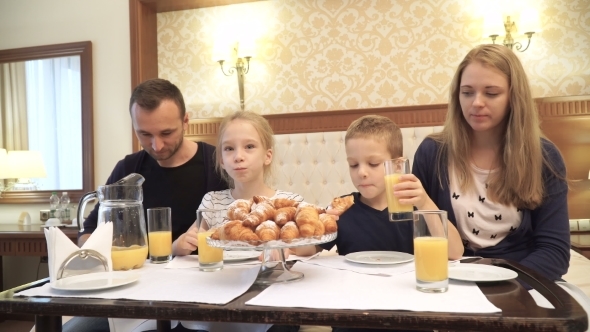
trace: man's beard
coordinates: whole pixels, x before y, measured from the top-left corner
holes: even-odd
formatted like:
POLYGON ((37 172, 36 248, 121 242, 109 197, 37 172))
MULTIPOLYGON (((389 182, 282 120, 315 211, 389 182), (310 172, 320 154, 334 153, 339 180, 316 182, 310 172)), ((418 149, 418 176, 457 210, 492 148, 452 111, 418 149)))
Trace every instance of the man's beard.
POLYGON ((165 156, 158 156, 151 148, 147 150, 149 155, 157 161, 164 161, 169 159, 173 157, 181 147, 183 140, 183 136, 181 136, 181 137, 177 144, 174 146, 169 154, 165 156))

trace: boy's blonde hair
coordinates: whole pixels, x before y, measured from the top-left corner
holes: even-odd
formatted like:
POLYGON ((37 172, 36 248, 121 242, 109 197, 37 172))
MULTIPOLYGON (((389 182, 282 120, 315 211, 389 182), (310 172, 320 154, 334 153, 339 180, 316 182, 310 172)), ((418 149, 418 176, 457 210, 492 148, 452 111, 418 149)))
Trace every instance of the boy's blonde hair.
MULTIPOLYGON (((473 179, 469 160, 471 153, 471 135, 473 130, 464 118, 459 99, 462 74, 469 64, 478 63, 488 68, 494 68, 502 72, 507 78, 509 86, 509 102, 503 134, 500 168, 498 172, 491 173, 488 190, 493 201, 507 205, 514 205, 519 208, 534 209, 542 203, 544 192, 542 169, 545 164, 555 173, 550 163, 543 154, 541 138, 544 137, 540 129, 537 109, 533 100, 527 76, 520 61, 513 51, 502 45, 487 44, 476 47, 470 51, 459 65, 451 83, 447 115, 443 131, 430 136, 441 145, 436 166, 440 171, 441 163, 451 165, 458 179, 461 190, 470 190, 473 186, 473 179)), ((439 182, 443 173, 439 171, 439 182)))
MULTIPOLYGON (((222 120, 220 124, 217 139, 215 155, 215 164, 216 169, 227 182, 230 188, 234 188, 234 183, 232 178, 229 175, 222 167, 222 141, 225 131, 230 123, 235 120, 239 120, 248 121, 255 129, 259 135, 264 150, 274 150, 274 133, 267 120, 262 116, 253 112, 247 111, 237 111, 232 114, 225 116, 222 120)), ((272 176, 272 159, 270 165, 264 165, 264 180, 267 184, 272 176)))
POLYGON ((345 137, 345 143, 354 138, 358 138, 373 139, 386 145, 392 159, 404 156, 403 155, 403 138, 400 128, 390 119, 386 117, 377 115, 366 115, 354 120, 347 129, 345 137))

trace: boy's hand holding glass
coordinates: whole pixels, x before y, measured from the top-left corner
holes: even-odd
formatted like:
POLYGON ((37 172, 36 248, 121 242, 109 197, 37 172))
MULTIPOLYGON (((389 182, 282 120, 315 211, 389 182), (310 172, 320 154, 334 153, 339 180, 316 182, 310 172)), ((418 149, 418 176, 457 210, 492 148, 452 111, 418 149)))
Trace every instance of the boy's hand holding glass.
POLYGON ((425 191, 421 182, 414 174, 405 174, 400 176, 399 180, 400 182, 393 186, 394 194, 400 202, 413 205, 419 210, 425 210, 438 209, 425 191))
POLYGON ((413 204, 401 204, 398 198, 394 194, 393 186, 400 182, 400 177, 405 174, 409 174, 410 172, 409 159, 402 157, 390 160, 386 160, 384 163, 385 167, 385 183, 388 206, 388 211, 392 222, 413 220, 412 219, 413 204))

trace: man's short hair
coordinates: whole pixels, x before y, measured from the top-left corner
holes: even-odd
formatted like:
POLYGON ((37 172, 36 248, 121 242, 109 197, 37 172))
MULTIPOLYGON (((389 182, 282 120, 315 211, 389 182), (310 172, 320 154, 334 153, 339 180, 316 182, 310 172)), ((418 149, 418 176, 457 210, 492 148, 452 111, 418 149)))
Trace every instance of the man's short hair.
POLYGON ((183 96, 178 87, 169 81, 164 79, 157 78, 147 80, 139 84, 133 91, 130 99, 129 108, 130 114, 134 103, 146 110, 152 111, 159 107, 162 101, 167 100, 171 100, 176 104, 180 111, 180 116, 183 120, 186 112, 183 96))
POLYGON ((403 157, 403 138, 400 128, 390 119, 386 117, 377 115, 367 115, 359 118, 352 122, 346 131, 345 140, 345 144, 349 139, 358 138, 373 139, 386 145, 387 149, 390 153, 392 158, 403 157))

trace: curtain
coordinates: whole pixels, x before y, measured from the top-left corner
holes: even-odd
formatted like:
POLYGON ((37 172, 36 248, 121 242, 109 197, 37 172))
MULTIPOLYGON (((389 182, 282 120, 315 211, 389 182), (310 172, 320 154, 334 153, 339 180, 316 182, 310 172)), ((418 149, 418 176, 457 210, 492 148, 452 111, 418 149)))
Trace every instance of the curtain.
POLYGON ((67 57, 29 61, 26 62, 26 78, 29 149, 41 151, 47 173, 47 178, 37 180, 40 189, 49 188, 82 189, 82 140, 72 140, 71 137, 81 137, 81 103, 80 56, 67 57))
MULTIPOLYGON (((22 62, 0 64, 0 147, 9 150, 28 150, 28 135, 26 95, 26 86, 25 63, 22 62)), ((9 184, 0 179, 0 187, 9 184)))

